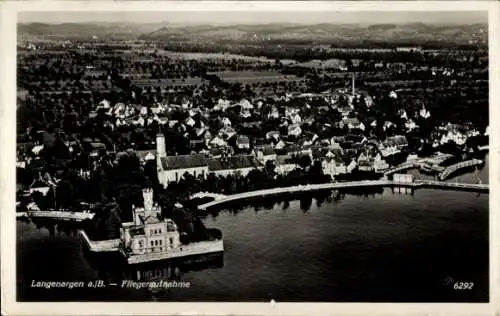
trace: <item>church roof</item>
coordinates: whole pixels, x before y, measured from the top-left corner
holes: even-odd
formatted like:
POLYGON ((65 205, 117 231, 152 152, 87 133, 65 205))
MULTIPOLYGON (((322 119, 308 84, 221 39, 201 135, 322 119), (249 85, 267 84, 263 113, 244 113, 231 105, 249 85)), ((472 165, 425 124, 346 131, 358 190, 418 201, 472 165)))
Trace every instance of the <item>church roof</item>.
POLYGON ((208 162, 209 171, 228 170, 243 169, 245 168, 260 167, 263 165, 256 160, 254 156, 250 155, 235 155, 237 156, 232 156, 219 158, 209 159, 208 162))
POLYGON ((205 154, 192 154, 190 155, 185 155, 169 156, 160 158, 162 164, 163 170, 173 170, 195 168, 207 166, 207 158, 205 154))

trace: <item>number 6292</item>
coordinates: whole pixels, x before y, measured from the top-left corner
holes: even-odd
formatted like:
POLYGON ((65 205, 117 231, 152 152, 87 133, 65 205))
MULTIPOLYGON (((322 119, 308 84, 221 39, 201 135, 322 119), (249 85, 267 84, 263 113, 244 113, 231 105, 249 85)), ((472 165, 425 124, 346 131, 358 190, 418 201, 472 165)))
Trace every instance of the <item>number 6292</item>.
POLYGON ((457 290, 471 290, 473 288, 474 284, 473 282, 455 282, 453 286, 454 289, 457 290))

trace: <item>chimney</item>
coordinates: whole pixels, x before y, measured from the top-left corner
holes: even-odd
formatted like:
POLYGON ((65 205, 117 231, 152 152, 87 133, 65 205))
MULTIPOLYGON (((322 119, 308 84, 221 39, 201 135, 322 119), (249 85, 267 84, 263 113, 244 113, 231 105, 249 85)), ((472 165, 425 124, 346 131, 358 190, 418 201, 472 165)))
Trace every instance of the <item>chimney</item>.
POLYGON ((355 92, 355 75, 353 71, 352 76, 352 95, 354 98, 355 92))

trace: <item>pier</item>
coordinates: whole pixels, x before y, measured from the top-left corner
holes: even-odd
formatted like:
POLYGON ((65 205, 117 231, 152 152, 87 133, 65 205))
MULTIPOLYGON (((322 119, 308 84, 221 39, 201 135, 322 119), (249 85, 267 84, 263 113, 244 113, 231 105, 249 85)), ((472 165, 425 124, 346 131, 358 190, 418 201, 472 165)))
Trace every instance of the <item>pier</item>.
POLYGON ((226 197, 226 195, 222 194, 206 192, 199 192, 194 194, 189 198, 193 199, 198 198, 203 198, 208 197, 216 199, 214 200, 222 199, 226 197))
POLYGON ((489 192, 489 184, 457 183, 439 181, 421 180, 414 180, 411 182, 403 182, 388 180, 366 180, 364 181, 340 182, 319 184, 268 189, 246 192, 227 196, 223 198, 206 203, 198 206, 198 209, 205 210, 213 206, 224 203, 248 198, 273 195, 284 193, 294 193, 328 189, 341 189, 350 188, 373 187, 394 187, 423 188, 427 187, 437 189, 461 190, 479 192, 489 192))
POLYGON ((68 221, 80 222, 88 220, 92 220, 95 215, 94 213, 81 212, 59 211, 26 211, 28 212, 19 213, 15 216, 18 217, 41 218, 51 219, 55 220, 68 221))
POLYGON ((418 161, 412 161, 410 162, 406 162, 399 165, 391 168, 387 170, 384 172, 384 176, 386 176, 402 171, 414 168, 418 168, 419 166, 418 161))
POLYGON ((448 182, 428 180, 416 180, 414 184, 424 187, 435 188, 446 189, 446 188, 458 190, 462 190, 478 192, 489 192, 489 184, 460 183, 456 182, 448 182))
POLYGON ((90 251, 95 252, 112 252, 119 251, 120 239, 111 239, 107 240, 95 241, 91 240, 84 230, 80 230, 80 235, 90 251))
POLYGON ((444 171, 445 169, 445 167, 440 166, 436 164, 434 164, 429 161, 421 161, 415 164, 417 166, 425 171, 427 171, 439 173, 444 171))
POLYGON ((414 168, 418 168, 418 169, 439 174, 439 180, 445 180, 451 174, 460 169, 465 168, 471 166, 483 164, 483 160, 473 159, 457 163, 447 167, 440 166, 443 162, 452 157, 454 155, 446 154, 441 154, 434 157, 421 158, 413 161, 405 162, 397 166, 392 167, 384 172, 384 176, 390 175, 406 170, 414 168))
POLYGON ((472 159, 465 161, 461 162, 448 166, 444 171, 439 174, 439 180, 443 180, 447 179, 450 175, 459 170, 468 167, 480 165, 484 163, 484 161, 477 159, 472 159))

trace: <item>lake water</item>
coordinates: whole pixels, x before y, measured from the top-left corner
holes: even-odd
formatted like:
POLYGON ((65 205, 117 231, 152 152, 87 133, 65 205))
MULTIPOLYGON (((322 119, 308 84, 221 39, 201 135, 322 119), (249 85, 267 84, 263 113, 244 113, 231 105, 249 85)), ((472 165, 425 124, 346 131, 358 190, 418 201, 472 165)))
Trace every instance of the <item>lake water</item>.
MULTIPOLYGON (((273 200, 261 201, 262 207, 231 206, 232 211, 222 209, 204 218, 206 226, 220 229, 224 235, 225 250, 222 258, 209 259, 208 263, 195 265, 165 262, 127 268, 115 266, 114 259, 89 257, 85 253, 76 229, 68 224, 38 223, 17 221, 18 299, 25 301, 136 301, 146 300, 169 301, 275 301, 376 302, 488 302, 489 276, 489 229, 488 194, 420 189, 411 194, 397 194, 388 188, 365 195, 335 192, 328 196, 312 194, 287 202, 273 200), (159 270, 175 271, 173 279, 190 283, 190 288, 171 288, 165 291, 140 290, 110 286, 103 288, 45 289, 31 287, 32 281, 82 281, 132 279, 138 274, 153 276, 159 270), (471 290, 453 290, 454 282, 473 282, 471 290)), ((482 182, 487 182, 488 167, 480 171, 482 182)), ((474 179, 473 175, 463 175, 458 177, 462 183, 474 179)))

